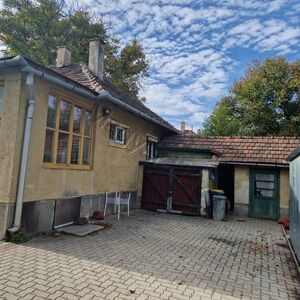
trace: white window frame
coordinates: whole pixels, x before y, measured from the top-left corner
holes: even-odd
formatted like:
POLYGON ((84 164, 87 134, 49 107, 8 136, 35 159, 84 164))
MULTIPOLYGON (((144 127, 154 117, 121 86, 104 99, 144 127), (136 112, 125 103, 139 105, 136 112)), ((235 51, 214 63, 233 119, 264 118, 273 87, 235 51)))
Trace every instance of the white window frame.
POLYGON ((116 126, 116 128, 114 140, 115 142, 121 144, 125 144, 125 132, 126 132, 125 128, 124 128, 120 126, 116 126), (122 133, 122 138, 120 141, 118 138, 118 131, 121 131, 122 133))
POLYGON ((124 145, 125 143, 126 128, 117 124, 113 122, 112 123, 111 121, 110 126, 115 126, 115 130, 113 138, 110 137, 112 136, 108 137, 113 141, 118 144, 120 144, 124 145), (118 132, 121 131, 122 131, 122 140, 118 139, 118 132))
POLYGON ((158 138, 151 136, 147 136, 146 154, 146 158, 147 160, 155 158, 156 147, 158 142, 158 138))

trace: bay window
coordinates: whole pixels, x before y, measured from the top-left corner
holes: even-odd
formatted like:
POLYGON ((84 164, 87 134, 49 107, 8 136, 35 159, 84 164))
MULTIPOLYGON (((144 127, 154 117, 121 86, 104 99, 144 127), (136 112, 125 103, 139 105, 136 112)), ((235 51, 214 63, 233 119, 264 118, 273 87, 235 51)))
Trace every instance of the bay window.
POLYGON ((89 168, 91 164, 92 129, 92 112, 84 107, 76 104, 69 100, 52 95, 49 95, 48 100, 48 108, 45 143, 43 161, 45 165, 50 167, 54 165, 66 167, 85 168, 89 168))

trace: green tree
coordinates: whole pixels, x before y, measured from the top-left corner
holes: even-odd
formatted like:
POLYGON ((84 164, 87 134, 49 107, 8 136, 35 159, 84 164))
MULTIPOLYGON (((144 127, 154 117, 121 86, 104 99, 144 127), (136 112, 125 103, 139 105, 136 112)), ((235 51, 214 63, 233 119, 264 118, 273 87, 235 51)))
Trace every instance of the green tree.
POLYGON ((201 131, 201 135, 210 136, 222 136, 233 135, 240 130, 241 124, 240 126, 239 118, 237 118, 237 114, 236 109, 234 105, 233 99, 229 97, 224 97, 217 105, 212 113, 204 123, 203 126, 203 130, 201 131))
POLYGON ((2 9, 0 12, 0 40, 6 47, 6 55, 16 55, 20 54, 30 58, 42 64, 47 65, 53 64, 55 61, 57 46, 66 45, 72 49, 72 60, 75 62, 87 62, 88 58, 88 48, 89 40, 96 37, 100 37, 105 41, 106 61, 105 72, 107 77, 120 88, 131 95, 134 99, 141 100, 145 100, 139 97, 139 91, 143 82, 149 75, 149 63, 144 53, 142 46, 136 39, 132 39, 122 50, 120 46, 120 40, 113 36, 108 36, 105 24, 82 7, 78 7, 69 2, 68 3, 63 0, 4 0, 2 9))
POLYGON ((300 61, 288 62, 282 57, 266 59, 264 62, 255 61, 246 69, 244 77, 235 83, 229 92, 229 97, 223 99, 206 121, 204 125, 204 133, 210 135, 300 135, 300 100, 299 96, 300 82, 300 61), (232 99, 228 105, 228 98, 232 99))

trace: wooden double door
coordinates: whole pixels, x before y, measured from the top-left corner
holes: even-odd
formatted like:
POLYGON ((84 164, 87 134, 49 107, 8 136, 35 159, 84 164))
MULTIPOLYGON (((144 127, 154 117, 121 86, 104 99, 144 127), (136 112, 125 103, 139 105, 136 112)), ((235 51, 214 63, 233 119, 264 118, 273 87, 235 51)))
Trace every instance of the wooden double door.
POLYGON ((202 169, 196 169, 180 168, 168 167, 154 168, 145 166, 144 171, 142 202, 142 208, 157 211, 162 211, 194 215, 200 215, 201 203, 201 187, 202 169))

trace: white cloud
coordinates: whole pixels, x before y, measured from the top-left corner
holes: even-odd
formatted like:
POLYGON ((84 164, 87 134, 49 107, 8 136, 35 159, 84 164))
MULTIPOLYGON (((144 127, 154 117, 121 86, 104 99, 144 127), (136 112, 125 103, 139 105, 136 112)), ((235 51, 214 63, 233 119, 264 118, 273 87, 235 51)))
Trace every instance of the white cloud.
POLYGON ((297 0, 271 0, 267 1, 255 0, 217 0, 205 1, 183 0, 84 0, 91 10, 102 17, 104 21, 111 24, 111 32, 119 35, 123 44, 127 42, 135 35, 142 43, 151 65, 151 77, 149 86, 142 92, 147 98, 149 107, 164 116, 173 123, 183 119, 198 126, 202 123, 204 119, 211 110, 215 102, 226 93, 233 71, 237 69, 239 62, 235 57, 230 56, 235 47, 247 49, 261 53, 271 53, 275 55, 288 55, 292 53, 299 53, 300 37, 300 6, 297 0))
POLYGON ((284 19, 276 14, 287 8, 287 2, 283 0, 262 1, 258 0, 212 0, 211 5, 204 5, 204 2, 196 2, 192 0, 150 0, 146 1, 138 0, 105 0, 100 2, 99 8, 105 19, 117 24, 115 28, 122 40, 128 40, 135 35, 142 43, 151 65, 151 78, 149 86, 143 91, 143 95, 147 97, 150 108, 159 113, 174 123, 184 118, 190 122, 194 122, 199 126, 212 108, 214 102, 225 94, 230 83, 229 78, 239 62, 230 56, 230 51, 236 47, 240 47, 260 52, 272 51, 276 54, 284 54, 293 53, 300 43, 300 28, 296 11, 300 9, 296 0, 288 1, 289 5, 294 7, 295 14, 287 9, 289 17, 284 19))

